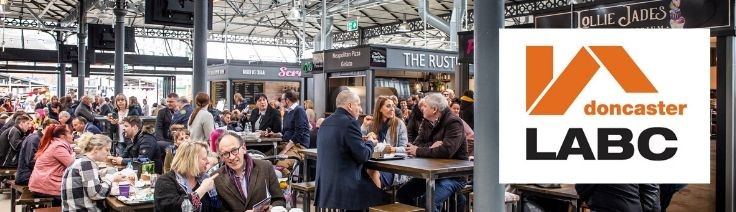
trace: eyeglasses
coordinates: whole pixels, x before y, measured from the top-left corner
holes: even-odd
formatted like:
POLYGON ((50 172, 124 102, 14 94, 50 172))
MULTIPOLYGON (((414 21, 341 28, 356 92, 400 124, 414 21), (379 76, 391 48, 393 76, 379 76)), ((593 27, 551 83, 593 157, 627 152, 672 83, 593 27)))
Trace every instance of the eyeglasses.
POLYGON ((230 158, 231 155, 236 155, 238 154, 241 147, 237 147, 229 151, 224 152, 219 154, 220 158, 223 159, 230 158))

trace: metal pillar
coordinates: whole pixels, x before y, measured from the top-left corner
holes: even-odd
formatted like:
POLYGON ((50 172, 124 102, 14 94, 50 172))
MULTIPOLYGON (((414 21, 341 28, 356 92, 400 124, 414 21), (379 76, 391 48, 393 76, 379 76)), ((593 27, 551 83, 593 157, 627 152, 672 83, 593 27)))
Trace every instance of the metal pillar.
POLYGON ((66 64, 61 61, 63 61, 62 54, 63 37, 63 35, 61 31, 56 31, 57 52, 58 64, 58 70, 59 72, 57 86, 57 96, 60 97, 64 96, 66 91, 65 92, 66 84, 66 64))
POLYGON ((475 16, 475 53, 474 64, 479 67, 484 67, 484 71, 475 73, 476 79, 480 83, 476 84, 477 89, 474 107, 476 111, 485 111, 475 115, 475 129, 484 129, 476 131, 476 137, 483 141, 476 143, 476 152, 483 152, 488 154, 479 154, 475 156, 474 183, 475 200, 474 211, 504 211, 504 186, 499 183, 499 87, 499 29, 504 26, 504 1, 496 0, 494 1, 476 1, 474 6, 475 16))
POLYGON ((124 74, 123 70, 124 64, 125 30, 125 24, 124 19, 127 12, 125 8, 125 1, 121 0, 116 0, 116 7, 113 11, 115 16, 115 27, 114 31, 115 35, 115 50, 114 63, 115 67, 114 72, 114 92, 116 95, 124 92, 124 74))
POLYGON ((458 32, 462 30, 462 26, 461 22, 466 13, 465 6, 465 0, 455 0, 453 3, 453 9, 452 14, 450 20, 450 46, 453 51, 457 51, 459 46, 458 41, 458 32))
POLYGON ((333 22, 333 18, 328 14, 327 7, 327 1, 322 1, 323 5, 322 9, 321 22, 320 36, 321 40, 320 45, 320 49, 318 49, 322 51, 333 48, 332 47, 332 37, 331 30, 333 22))
POLYGON ((374 82, 375 70, 371 69, 367 70, 366 69, 365 80, 365 86, 366 92, 365 90, 366 95, 365 97, 366 99, 364 103, 364 109, 366 110, 362 111, 366 114, 371 114, 373 110, 374 99, 374 82))
POLYGON ((319 73, 317 74, 313 74, 313 89, 314 97, 313 102, 314 100, 315 105, 314 109, 317 117, 324 117, 324 113, 326 112, 327 102, 327 96, 330 96, 327 92, 327 79, 328 73, 319 73))
POLYGON ((78 75, 78 86, 77 95, 80 100, 85 94, 85 80, 86 62, 86 47, 85 43, 86 39, 86 13, 85 0, 79 0, 78 7, 79 15, 79 27, 77 36, 78 38, 78 63, 77 67, 78 75))
POLYGON ((307 99, 307 92, 306 88, 307 88, 306 78, 301 78, 300 81, 299 91, 300 91, 300 100, 302 103, 307 99))
POLYGON ((734 152, 736 152, 736 134, 734 134, 736 128, 734 121, 736 109, 736 100, 734 96, 736 93, 734 69, 736 62, 734 58, 736 46, 736 37, 731 36, 717 38, 717 96, 717 111, 716 156, 716 211, 735 211, 736 207, 733 202, 736 182, 735 175, 734 152))
POLYGON ((192 97, 196 97, 197 92, 206 92, 205 81, 199 79, 205 79, 205 75, 207 68, 207 43, 208 31, 207 27, 208 19, 207 12, 208 14, 208 0, 195 0, 194 23, 194 48, 192 76, 192 97))

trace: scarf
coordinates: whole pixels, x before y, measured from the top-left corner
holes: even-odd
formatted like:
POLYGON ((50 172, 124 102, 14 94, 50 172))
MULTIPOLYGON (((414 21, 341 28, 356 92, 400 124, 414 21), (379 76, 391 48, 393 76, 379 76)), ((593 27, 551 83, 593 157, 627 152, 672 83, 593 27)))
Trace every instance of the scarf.
MULTIPOLYGON (((192 193, 195 185, 189 185, 188 182, 187 178, 182 175, 178 173, 175 173, 177 182, 182 189, 184 189, 187 194, 192 193)), ((216 189, 216 188, 213 187, 213 189, 207 192, 209 195, 211 202, 212 206, 215 208, 221 208, 221 206, 216 189)), ((199 185, 205 179, 210 177, 207 173, 203 173, 196 177, 196 181, 199 185)), ((201 210, 201 207, 198 208, 201 210)))
POLYGON ((460 99, 463 101, 470 102, 470 103, 474 103, 474 99, 471 97, 466 96, 462 96, 460 99))
MULTIPOLYGON (((247 197, 244 191, 248 192, 247 191, 247 188, 242 188, 242 187, 239 180, 237 180, 235 175, 235 171, 229 167, 226 166, 226 171, 231 181, 236 187, 240 193, 241 197, 243 197, 243 200, 247 200, 247 197)), ((244 157, 245 162, 244 165, 246 166, 244 172, 244 177, 246 181, 246 186, 247 184, 247 180, 249 179, 252 169, 254 165, 252 158, 247 154, 245 154, 244 157)))

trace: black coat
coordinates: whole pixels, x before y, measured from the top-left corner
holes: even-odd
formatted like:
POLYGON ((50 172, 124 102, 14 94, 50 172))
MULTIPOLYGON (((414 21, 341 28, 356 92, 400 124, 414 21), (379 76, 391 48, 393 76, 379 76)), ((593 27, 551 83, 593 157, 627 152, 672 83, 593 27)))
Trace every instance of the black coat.
POLYGON ((259 111, 257 108, 251 111, 251 114, 249 119, 251 126, 251 131, 254 132, 257 130, 265 131, 267 128, 271 128, 271 132, 278 133, 282 131, 282 125, 279 111, 268 106, 265 113, 261 120, 259 128, 255 130, 255 123, 260 115, 259 111))
POLYGON ((34 156, 38 148, 42 135, 39 130, 39 133, 35 133, 31 134, 25 138, 22 145, 21 150, 18 156, 18 162, 17 171, 15 177, 15 184, 20 185, 28 185, 31 174, 35 165, 35 161, 34 156))
POLYGON ((651 212, 656 212, 660 211, 659 196, 659 190, 658 185, 654 184, 577 184, 575 187, 580 199, 586 201, 589 208, 593 211, 628 212, 632 211, 651 212))
POLYGON ((418 132, 424 119, 421 111, 419 108, 418 104, 412 108, 411 113, 407 121, 407 130, 408 138, 410 143, 413 143, 418 134, 418 132))
POLYGON ((373 152, 373 144, 363 141, 359 122, 344 109, 339 108, 324 121, 319 129, 317 138, 318 148, 315 203, 318 207, 323 208, 345 209, 350 210, 363 210, 369 207, 385 203, 386 194, 375 185, 367 174, 364 165, 370 158, 373 152))
POLYGON ((472 128, 470 129, 474 129, 474 113, 473 102, 468 101, 464 100, 470 98, 461 98, 460 102, 460 106, 461 108, 459 114, 462 120, 463 120, 472 128))
POLYGON ((160 151, 156 140, 154 136, 143 132, 139 131, 135 138, 133 139, 133 143, 128 145, 122 153, 121 151, 121 155, 124 159, 124 165, 129 161, 139 161, 136 159, 142 158, 142 157, 155 162, 155 172, 161 174, 163 167, 163 162, 162 151, 160 151))
POLYGON ((17 165, 18 154, 20 151, 23 141, 28 134, 28 132, 24 132, 17 127, 11 127, 3 131, 0 135, 0 166, 7 167, 16 167, 17 165))
POLYGON ((164 108, 159 110, 157 116, 156 115, 155 132, 155 136, 158 141, 165 141, 172 142, 172 137, 170 131, 170 127, 172 124, 172 120, 173 114, 169 108, 164 108))
MULTIPOLYGON (((181 205, 185 201, 191 201, 191 197, 179 184, 176 180, 176 176, 175 172, 170 171, 165 174, 161 175, 156 182, 154 192, 155 192, 154 196, 155 210, 168 212, 171 211, 182 211, 181 205)), ((205 193, 204 197, 200 197, 201 205, 201 212, 220 211, 219 209, 214 207, 212 199, 209 195, 209 193, 205 193)), ((194 191, 199 188, 200 184, 199 183, 191 190, 194 191)))

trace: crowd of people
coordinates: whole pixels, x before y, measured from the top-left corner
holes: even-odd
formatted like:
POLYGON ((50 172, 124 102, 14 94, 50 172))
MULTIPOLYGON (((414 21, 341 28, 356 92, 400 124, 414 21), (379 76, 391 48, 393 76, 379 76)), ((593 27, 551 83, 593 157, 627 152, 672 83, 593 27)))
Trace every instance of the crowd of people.
MULTIPOLYGON (((104 200, 118 183, 127 179, 108 168, 101 168, 96 164, 107 163, 112 167, 133 164, 153 163, 155 174, 160 175, 155 183, 154 204, 158 211, 250 211, 266 200, 267 208, 286 205, 286 199, 278 179, 294 173, 294 160, 265 161, 251 157, 242 132, 257 132, 261 135, 281 137, 277 152, 267 152, 304 159, 300 151, 307 148, 317 148, 315 206, 320 207, 358 211, 389 202, 387 191, 397 188, 396 200, 405 204, 423 206, 426 185, 425 180, 377 170, 366 169, 364 165, 376 152, 422 158, 473 160, 474 133, 473 116, 474 92, 469 90, 457 98, 452 90, 400 99, 395 96, 380 96, 374 99, 374 110, 366 114, 359 96, 347 89, 336 96, 336 111, 325 118, 318 118, 311 100, 300 101, 297 92, 289 90, 273 100, 262 94, 256 96, 252 108, 239 94, 235 94, 232 108, 221 111, 214 109, 207 93, 197 93, 193 100, 172 93, 153 107, 138 103, 137 98, 118 94, 111 100, 98 96, 83 96, 76 102, 72 96, 41 99, 33 117, 21 109, 0 118, 0 166, 17 168, 15 184, 28 186, 34 196, 55 198, 53 204, 68 210, 105 210, 104 200), (141 116, 155 115, 155 125, 144 125, 141 116)), ((591 201, 587 206, 600 208, 631 207, 667 208, 648 201, 655 199, 667 203, 682 185, 577 185, 581 197, 591 201), (618 194, 605 191, 630 191, 644 197, 639 202, 626 205, 601 205, 591 199, 610 199, 618 194)), ((465 177, 436 179, 431 200, 439 212, 442 204, 472 181, 465 177)), ((457 201, 451 201, 450 206, 462 212, 466 200, 460 195, 457 201)))

